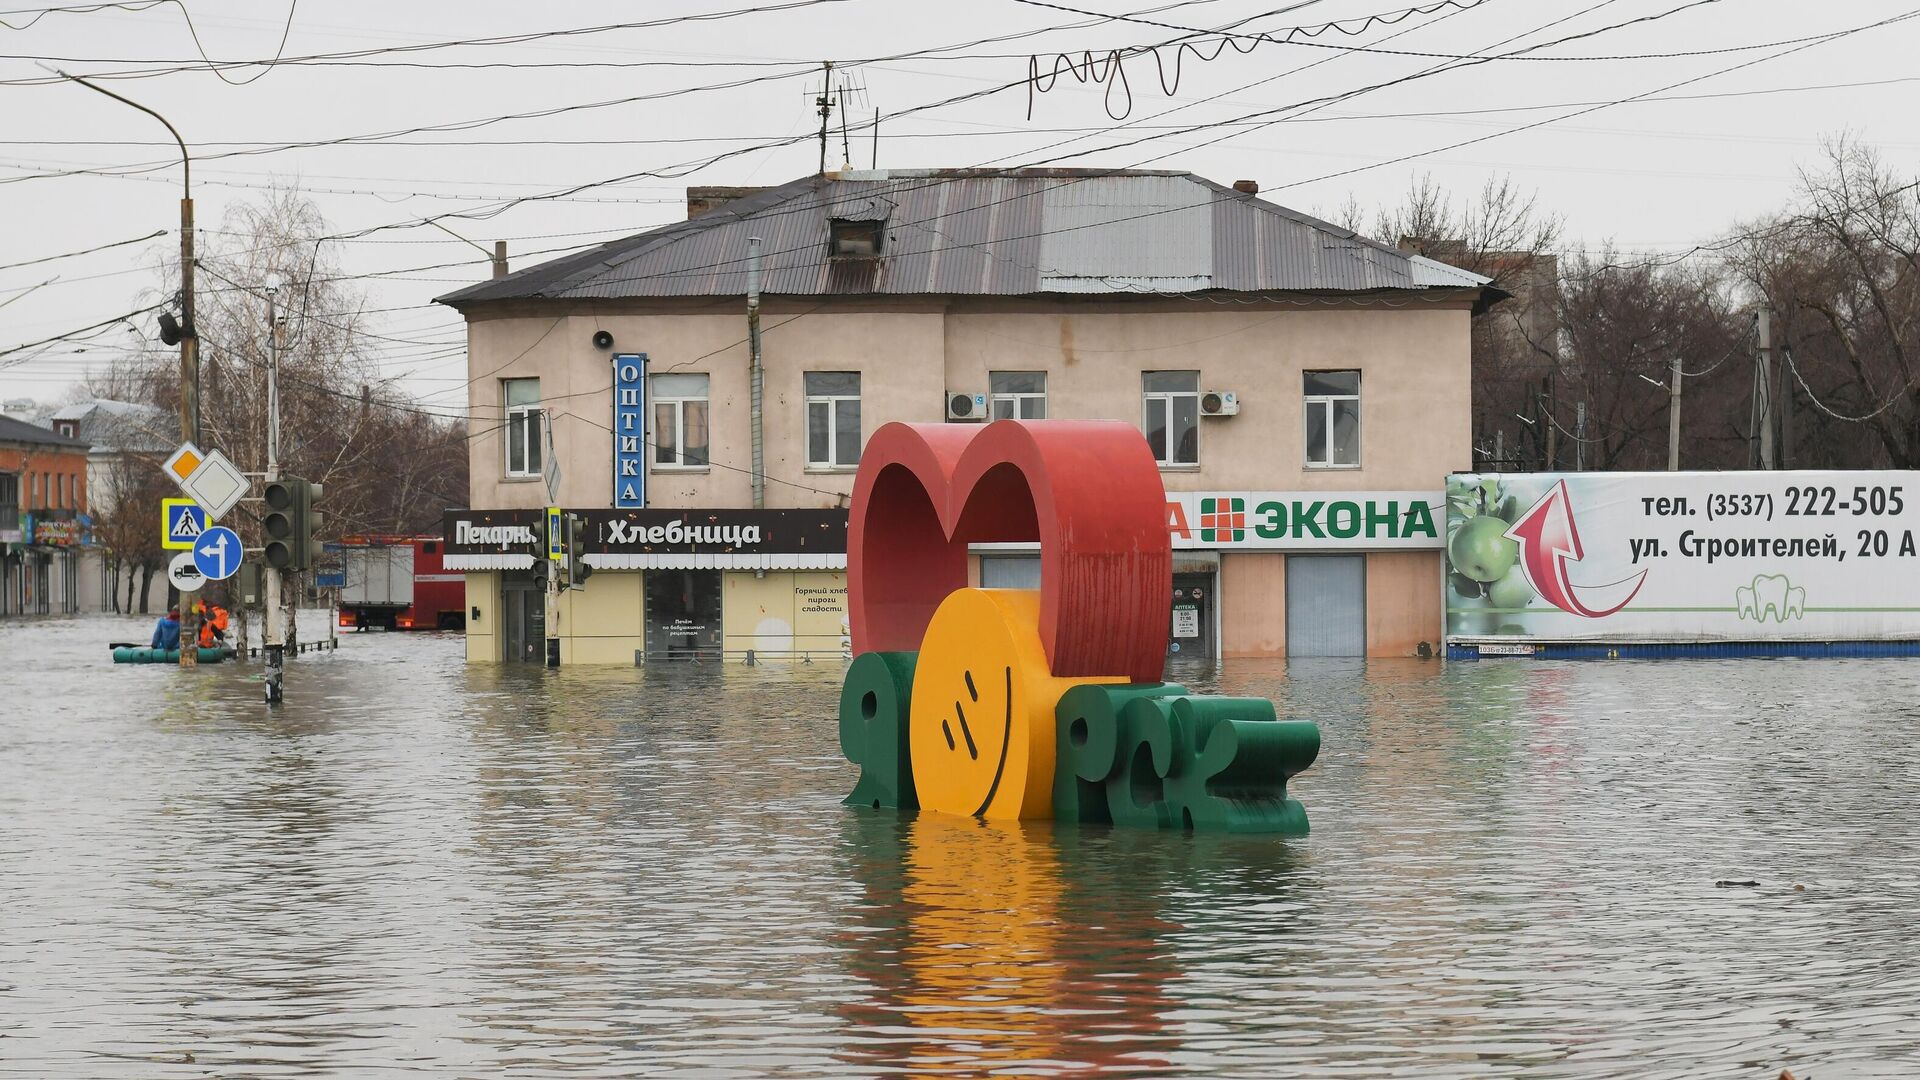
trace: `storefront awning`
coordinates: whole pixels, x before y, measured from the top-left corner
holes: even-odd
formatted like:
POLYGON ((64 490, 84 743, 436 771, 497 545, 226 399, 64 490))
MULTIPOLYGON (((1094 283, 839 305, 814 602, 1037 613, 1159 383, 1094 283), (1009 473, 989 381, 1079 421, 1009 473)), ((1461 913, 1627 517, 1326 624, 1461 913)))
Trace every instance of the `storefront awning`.
POLYGON ((525 570, 533 566, 535 559, 531 554, 515 553, 447 553, 443 559, 442 564, 444 568, 452 570, 525 570))
POLYGON ((730 554, 710 553, 589 553, 582 558, 584 562, 598 570, 679 569, 776 570, 844 570, 848 564, 845 553, 734 553, 730 554))

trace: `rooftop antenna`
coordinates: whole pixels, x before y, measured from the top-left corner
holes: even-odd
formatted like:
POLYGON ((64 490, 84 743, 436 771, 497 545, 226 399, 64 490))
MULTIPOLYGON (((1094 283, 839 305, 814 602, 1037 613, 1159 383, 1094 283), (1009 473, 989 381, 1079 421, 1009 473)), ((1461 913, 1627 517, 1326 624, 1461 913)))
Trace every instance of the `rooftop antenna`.
POLYGON ((827 153, 829 130, 829 120, 834 104, 834 94, 831 80, 834 63, 830 61, 823 61, 823 84, 821 92, 816 98, 816 107, 821 120, 819 135, 819 173, 824 175, 826 171, 827 153))
POLYGON ((843 149, 843 160, 847 169, 852 169, 850 143, 846 119, 848 113, 846 97, 848 87, 843 82, 838 91, 840 100, 841 130, 843 149))

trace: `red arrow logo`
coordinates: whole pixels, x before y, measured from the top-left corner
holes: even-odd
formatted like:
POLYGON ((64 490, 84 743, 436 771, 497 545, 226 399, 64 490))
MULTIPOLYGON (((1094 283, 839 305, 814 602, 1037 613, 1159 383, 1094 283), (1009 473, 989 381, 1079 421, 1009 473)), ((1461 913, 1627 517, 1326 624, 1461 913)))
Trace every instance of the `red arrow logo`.
POLYGON ((1570 613, 1590 618, 1601 618, 1624 608, 1637 594, 1644 582, 1647 570, 1642 570, 1632 579, 1633 587, 1618 604, 1603 609, 1589 608, 1576 595, 1582 587, 1573 585, 1567 578, 1567 563, 1581 561, 1584 555, 1565 484, 1563 479, 1520 517, 1504 534, 1519 544, 1521 568, 1526 579, 1535 592, 1552 605, 1570 613))

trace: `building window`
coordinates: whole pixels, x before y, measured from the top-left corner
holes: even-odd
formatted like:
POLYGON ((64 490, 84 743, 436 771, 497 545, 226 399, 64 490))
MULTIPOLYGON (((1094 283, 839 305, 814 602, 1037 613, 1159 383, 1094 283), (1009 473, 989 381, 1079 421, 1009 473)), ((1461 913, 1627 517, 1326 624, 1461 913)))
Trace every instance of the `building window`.
POLYGON ((830 255, 834 257, 873 258, 881 254, 885 222, 876 220, 854 220, 830 219, 830 255))
POLYGON ((54 474, 54 497, 50 508, 57 509, 67 506, 67 476, 63 474, 54 474))
POLYGON ((0 523, 7 520, 6 510, 10 509, 17 512, 19 508, 20 485, 17 474, 7 473, 0 473, 0 523))
POLYGON ((1194 465, 1198 463, 1198 426, 1199 396, 1197 371, 1149 371, 1143 373, 1143 429, 1157 461, 1163 466, 1194 465))
POLYGON ((1358 467, 1360 443, 1360 372, 1356 370, 1304 372, 1306 464, 1310 468, 1358 467))
POLYGON ((29 509, 41 509, 43 505, 41 501, 42 485, 42 479, 44 474, 36 472, 29 474, 29 509))
POLYGON ((808 464, 810 468, 852 468, 858 465, 861 446, 860 372, 806 372, 804 376, 807 414, 808 464))
POLYGON ((706 467, 709 462, 709 375, 702 373, 653 374, 648 379, 654 422, 653 440, 654 444, 653 464, 656 469, 706 467))
POLYGON ((55 429, 58 434, 71 438, 77 437, 77 421, 69 420, 61 420, 55 422, 55 429))
POLYGON ((542 463, 544 411, 540 407, 539 378, 502 379, 507 439, 505 473, 511 477, 532 477, 541 475, 542 463))
POLYGON ((990 371, 990 419, 1045 419, 1047 415, 1046 373, 1037 371, 990 371))

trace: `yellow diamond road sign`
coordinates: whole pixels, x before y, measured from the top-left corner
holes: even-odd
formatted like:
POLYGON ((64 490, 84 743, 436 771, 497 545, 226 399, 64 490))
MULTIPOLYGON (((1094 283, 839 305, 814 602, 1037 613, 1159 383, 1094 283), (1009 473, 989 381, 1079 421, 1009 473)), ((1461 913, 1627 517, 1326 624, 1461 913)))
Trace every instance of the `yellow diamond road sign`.
POLYGON ((203 452, 189 442, 183 444, 164 464, 164 469, 184 493, 204 508, 208 522, 217 521, 233 508, 250 489, 250 484, 245 475, 217 450, 203 452))
POLYGON ((199 449, 190 442, 184 442, 164 464, 164 469, 176 484, 184 483, 198 467, 202 463, 203 457, 199 449))

